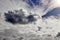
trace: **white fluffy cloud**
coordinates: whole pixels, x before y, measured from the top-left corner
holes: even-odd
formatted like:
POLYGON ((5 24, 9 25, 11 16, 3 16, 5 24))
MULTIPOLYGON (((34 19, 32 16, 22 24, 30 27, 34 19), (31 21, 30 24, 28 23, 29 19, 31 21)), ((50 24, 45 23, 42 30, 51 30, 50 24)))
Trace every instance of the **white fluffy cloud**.
MULTIPOLYGON (((11 11, 18 9, 18 10, 22 8, 22 10, 23 8, 26 13, 24 14, 27 14, 31 12, 33 13, 31 14, 36 14, 40 16, 40 20, 39 18, 36 22, 36 25, 32 24, 34 23, 25 25, 18 24, 20 25, 16 24, 18 25, 13 25, 4 21, 5 20, 0 19, 1 20, 0 25, 1 28, 3 25, 4 28, 1 29, 4 29, 5 28, 6 25, 6 29, 7 28, 11 27, 18 28, 18 30, 20 30, 24 32, 27 32, 25 31, 30 32, 28 31, 32 32, 35 32, 38 28, 37 29, 38 26, 42 27, 42 28, 41 32, 36 32, 38 33, 42 33, 43 35, 44 32, 50 34, 54 35, 57 34, 58 31, 59 33, 60 29, 60 20, 59 22, 60 19, 57 19, 53 17, 50 17, 44 20, 42 20, 42 15, 45 15, 47 12, 52 10, 52 9, 57 7, 54 3, 53 1, 55 0, 51 1, 53 0, 50 0, 50 2, 47 0, 48 1, 41 0, 43 4, 41 5, 43 6, 36 6, 33 8, 29 8, 29 5, 25 2, 24 2, 21 0, 0 0, 0 10, 1 8, 0 12, 3 13, 8 11, 9 10, 13 10, 11 11), (48 30, 47 28, 48 26, 48 30), (54 32, 53 33, 53 31, 54 31, 54 32)), ((2 17, 3 17, 3 16, 2 15, 2 17)))

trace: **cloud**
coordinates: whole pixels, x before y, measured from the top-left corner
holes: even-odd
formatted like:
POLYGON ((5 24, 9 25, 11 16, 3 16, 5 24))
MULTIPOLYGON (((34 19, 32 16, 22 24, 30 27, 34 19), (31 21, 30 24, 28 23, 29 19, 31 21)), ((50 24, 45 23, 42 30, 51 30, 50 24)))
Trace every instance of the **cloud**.
MULTIPOLYGON (((56 8, 56 5, 53 3, 52 0, 50 1, 50 0, 48 0, 46 1, 46 0, 40 0, 40 3, 43 3, 37 6, 35 5, 36 3, 34 2, 34 5, 33 4, 34 8, 32 8, 31 6, 30 7, 28 3, 26 3, 26 0, 25 1, 22 1, 22 0, 0 0, 0 9, 2 10, 0 12, 3 12, 3 13, 6 12, 6 14, 8 14, 8 11, 12 10, 13 12, 16 12, 14 10, 20 10, 20 9, 23 9, 23 11, 25 11, 25 15, 27 15, 28 16, 29 15, 29 17, 27 17, 30 20, 29 18, 31 15, 29 13, 38 15, 39 18, 38 17, 35 25, 31 23, 31 24, 27 24, 27 25, 25 25, 25 27, 24 27, 24 25, 21 25, 19 24, 19 26, 17 25, 11 27, 15 27, 18 28, 18 27, 23 27, 18 30, 24 30, 23 32, 29 30, 31 32, 32 31, 33 32, 34 31, 35 32, 37 29, 39 25, 39 27, 42 27, 42 30, 40 31, 43 34, 44 32, 48 34, 53 34, 54 35, 57 34, 58 31, 60 31, 60 19, 59 19, 60 17, 57 16, 58 19, 56 19, 56 16, 58 14, 59 16, 60 8, 56 8), (48 29, 45 28, 50 27, 48 29), (26 28, 25 30, 24 28, 26 28), (56 29, 58 29, 57 31, 56 29), (5 5, 5 4, 7 4, 5 5), (35 26, 33 27, 33 26, 35 26), (51 28, 51 27, 53 27, 51 28), (30 29, 30 28, 32 28, 30 29), (57 13, 58 12, 58 13, 57 13), (18 26, 18 27, 17 26, 18 26), (28 26, 28 27, 27 27, 28 26), (24 27, 24 28, 23 28, 24 27), (54 32, 53 32, 54 31, 54 32)), ((1 22, 2 26, 6 25, 5 26, 9 26, 10 28, 11 24, 7 23, 7 22, 4 22, 5 21, 1 22), (9 24, 9 25, 6 24, 9 24)), ((31 2, 27 0, 27 2, 31 2)), ((2 15, 2 17, 5 15, 2 15)), ((16 18, 19 19, 19 18, 16 18)), ((4 18, 6 18, 4 17, 4 18)), ((32 18, 32 19, 34 19, 32 18)), ((30 4, 31 5, 31 4, 30 4)), ((13 14, 13 13, 12 14, 13 14)), ((14 14, 15 15, 15 14, 14 14)), ((1 19, 2 20, 2 19, 1 19)), ((16 21, 16 20, 15 21, 16 21)), ((37 33, 38 33, 38 32, 37 33)))
POLYGON ((30 23, 36 21, 36 17, 35 19, 33 14, 32 16, 31 14, 27 16, 25 16, 25 11, 24 13, 23 9, 19 9, 21 10, 16 10, 15 13, 11 11, 8 11, 8 13, 5 13, 5 21, 15 24, 20 23, 21 24, 25 24, 30 23))

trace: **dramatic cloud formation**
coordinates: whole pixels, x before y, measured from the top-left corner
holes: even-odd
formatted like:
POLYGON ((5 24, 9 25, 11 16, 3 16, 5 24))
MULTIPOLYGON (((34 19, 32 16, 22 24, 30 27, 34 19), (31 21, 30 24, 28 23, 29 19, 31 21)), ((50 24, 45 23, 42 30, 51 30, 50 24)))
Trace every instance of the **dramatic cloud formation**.
POLYGON ((50 34, 55 36, 57 33, 60 32, 60 8, 57 8, 60 7, 60 6, 55 5, 58 3, 55 1, 54 0, 35 0, 35 1, 34 0, 0 0, 0 8, 1 9, 0 12, 1 12, 0 14, 1 14, 1 18, 0 19, 1 19, 0 26, 1 26, 1 29, 4 29, 4 28, 10 28, 11 26, 12 28, 17 28, 19 31, 23 33, 25 32, 25 33, 28 33, 28 32, 33 32, 33 33, 36 33, 42 35, 42 34, 50 34), (24 24, 16 24, 16 25, 14 25, 5 21, 5 18, 9 19, 8 21, 12 22, 13 21, 13 23, 15 22, 19 22, 20 21, 20 22, 26 22, 26 20, 25 20, 27 18, 28 21, 31 22, 33 18, 34 19, 34 17, 37 19, 35 22, 29 24, 28 23, 25 25, 24 24), (25 16, 23 17, 23 15, 21 13, 19 17, 15 17, 18 16, 17 14, 19 14, 21 11, 19 11, 20 9, 23 9, 25 16), (20 21, 20 16, 22 17, 21 20, 23 20, 23 21, 20 21), (9 12, 8 11, 12 11, 12 12, 10 12, 10 13, 12 13, 12 14, 9 14, 9 12), (32 15, 38 15, 33 17, 32 15), (18 13, 16 13, 17 12, 17 9, 19 11, 18 13), (4 28, 2 28, 2 25, 4 28), (13 16, 11 16, 13 14, 13 16), (13 12, 15 12, 13 13, 13 12), (32 14, 30 15, 30 14, 32 14), (25 17, 25 16, 27 16, 25 17), (10 18, 12 18, 10 19, 10 18), (16 19, 18 19, 16 20, 16 19), (42 28, 40 29, 40 28, 42 28), (5 14, 5 15, 4 15, 5 14), (9 15, 9 16, 8 16, 9 15), (14 18, 15 18, 15 19, 14 18), (11 20, 12 19, 12 20, 11 20), (24 19, 24 20, 23 20, 24 19), (4 26, 5 26, 5 27, 4 26), (57 30, 56 29, 57 29, 57 30), (23 32, 22 32, 23 31, 23 32))
POLYGON ((6 21, 7 21, 14 24, 18 23, 23 24, 25 24, 33 22, 37 20, 34 16, 35 15, 31 15, 31 14, 27 16, 25 14, 23 10, 24 9, 19 9, 21 10, 16 10, 15 13, 11 11, 8 11, 8 13, 5 13, 5 15, 6 21))

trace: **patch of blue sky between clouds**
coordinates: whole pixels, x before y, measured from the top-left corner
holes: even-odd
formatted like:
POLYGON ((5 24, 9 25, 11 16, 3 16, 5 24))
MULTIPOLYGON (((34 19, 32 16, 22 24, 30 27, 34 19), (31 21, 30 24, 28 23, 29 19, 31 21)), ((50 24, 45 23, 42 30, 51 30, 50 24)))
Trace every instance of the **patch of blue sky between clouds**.
POLYGON ((27 0, 26 3, 27 3, 31 6, 29 7, 33 7, 35 5, 36 6, 40 4, 40 0, 27 0))
POLYGON ((60 8, 54 8, 53 10, 49 11, 44 15, 43 14, 42 18, 47 18, 51 16, 56 17, 60 18, 59 17, 60 13, 60 8))

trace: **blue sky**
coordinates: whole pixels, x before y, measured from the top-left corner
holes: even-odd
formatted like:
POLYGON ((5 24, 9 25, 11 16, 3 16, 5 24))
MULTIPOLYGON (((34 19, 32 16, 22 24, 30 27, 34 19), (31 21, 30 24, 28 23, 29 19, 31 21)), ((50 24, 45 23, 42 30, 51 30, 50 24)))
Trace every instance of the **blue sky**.
POLYGON ((28 0, 27 2, 32 8, 34 3, 34 5, 39 5, 39 1, 41 0, 30 0, 32 1, 28 0))
POLYGON ((56 8, 52 10, 47 12, 46 14, 41 17, 46 18, 48 18, 50 16, 57 16, 57 18, 60 13, 60 8, 56 8))
MULTIPOLYGON (((41 17, 46 18, 48 18, 50 16, 57 16, 57 14, 60 14, 60 8, 54 8, 53 10, 49 11, 44 15, 41 17)), ((32 1, 28 0, 27 2, 32 8, 34 3, 35 7, 37 4, 38 6, 41 0, 30 0, 32 1), (32 3, 33 3, 33 4, 32 5, 32 3)))

